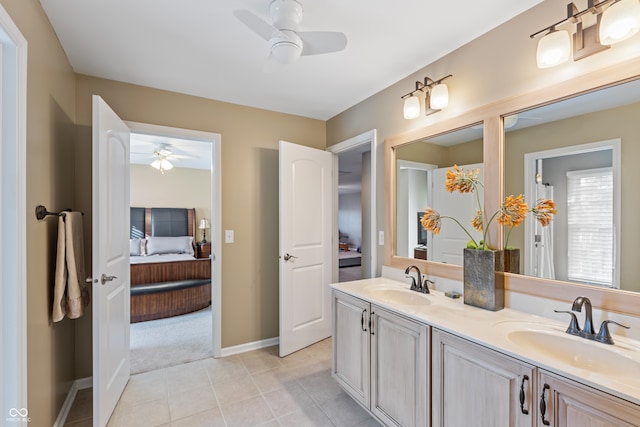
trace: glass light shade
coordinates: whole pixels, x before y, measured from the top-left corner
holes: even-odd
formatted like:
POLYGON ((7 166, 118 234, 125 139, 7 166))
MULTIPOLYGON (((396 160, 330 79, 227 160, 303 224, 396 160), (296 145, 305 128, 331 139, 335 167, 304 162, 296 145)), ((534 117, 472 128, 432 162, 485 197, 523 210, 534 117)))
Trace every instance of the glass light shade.
POLYGON ((440 83, 431 89, 430 98, 430 108, 436 110, 444 109, 448 106, 449 98, 448 87, 446 84, 440 83))
POLYGON ((549 68, 561 64, 569 59, 571 51, 571 42, 569 33, 563 29, 559 31, 553 31, 541 38, 537 47, 537 64, 538 68, 549 68))
POLYGON ((163 172, 166 170, 170 170, 174 167, 172 163, 171 163, 167 160, 163 158, 162 159, 158 159, 154 160, 151 164, 151 166, 160 171, 163 172))
POLYGON ((404 119, 413 119, 417 118, 420 114, 420 101, 418 97, 414 95, 405 98, 404 105, 404 119))
POLYGON ((635 35, 640 29, 640 2, 637 0, 620 0, 613 4, 603 12, 599 28, 599 36, 601 44, 608 45, 623 41, 635 35))

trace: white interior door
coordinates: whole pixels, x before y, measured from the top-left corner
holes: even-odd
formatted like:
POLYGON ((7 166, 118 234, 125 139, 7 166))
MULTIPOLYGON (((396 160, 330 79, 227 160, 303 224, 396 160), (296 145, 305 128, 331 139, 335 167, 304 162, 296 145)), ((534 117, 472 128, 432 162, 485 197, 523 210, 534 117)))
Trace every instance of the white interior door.
POLYGON ((279 147, 279 198, 280 220, 279 226, 280 260, 280 279, 279 290, 280 312, 280 353, 281 357, 301 349, 331 335, 331 296, 330 287, 332 260, 332 167, 333 161, 331 153, 282 141, 279 147))
POLYGON ((92 307, 93 343, 93 414, 94 426, 102 427, 106 425, 130 377, 129 340, 130 305, 129 232, 130 221, 129 208, 129 129, 99 96, 93 95, 93 140, 92 155, 93 159, 92 244, 93 303, 92 307))

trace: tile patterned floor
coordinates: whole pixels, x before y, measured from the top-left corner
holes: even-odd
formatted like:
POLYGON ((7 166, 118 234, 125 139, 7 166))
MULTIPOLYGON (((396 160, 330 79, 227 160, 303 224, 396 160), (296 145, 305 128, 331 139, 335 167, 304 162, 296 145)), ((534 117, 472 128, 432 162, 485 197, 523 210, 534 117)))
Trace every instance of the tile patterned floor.
MULTIPOLYGON (((251 427, 255 426, 278 427, 334 426, 339 427, 376 427, 380 425, 340 389, 330 373, 331 359, 331 340, 327 339, 284 358, 277 357, 277 346, 220 359, 208 359, 132 376, 109 423, 108 427, 149 426, 194 427, 206 426, 217 427, 251 427)), ((91 391, 82 390, 78 395, 65 426, 90 426, 91 391), (83 405, 89 407, 82 419, 81 409, 83 405)))

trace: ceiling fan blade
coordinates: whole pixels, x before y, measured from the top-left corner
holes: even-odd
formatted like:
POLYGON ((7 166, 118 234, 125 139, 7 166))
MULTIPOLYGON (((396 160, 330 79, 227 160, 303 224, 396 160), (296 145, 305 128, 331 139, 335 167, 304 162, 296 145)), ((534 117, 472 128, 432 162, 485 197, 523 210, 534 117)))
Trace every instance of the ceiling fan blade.
MULTIPOLYGON (((237 19, 238 19, 262 38, 267 41, 276 36, 281 34, 280 30, 268 23, 258 16, 247 10, 240 9, 233 12, 237 19)), ((287 36, 282 35, 283 37, 287 36)))
POLYGON ((179 154, 172 154, 166 157, 170 159, 171 160, 175 160, 192 159, 196 159, 200 158, 198 156, 179 154))
POLYGON ((296 34, 303 40, 303 49, 301 55, 304 56, 328 53, 344 50, 347 44, 347 39, 345 34, 340 32, 300 32, 296 34))

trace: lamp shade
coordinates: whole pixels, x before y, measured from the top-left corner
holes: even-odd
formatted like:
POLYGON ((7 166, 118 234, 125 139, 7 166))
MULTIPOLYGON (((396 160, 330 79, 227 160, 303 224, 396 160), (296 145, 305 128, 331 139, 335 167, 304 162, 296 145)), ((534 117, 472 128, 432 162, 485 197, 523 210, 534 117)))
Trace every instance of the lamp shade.
POLYGON ((537 64, 538 68, 549 68, 561 64, 569 59, 571 50, 571 44, 569 32, 562 30, 558 31, 554 30, 539 40, 537 48, 537 64))
POLYGON ((417 118, 420 114, 420 101, 418 97, 414 95, 412 95, 404 99, 404 119, 413 119, 417 118))
POLYGON ((640 2, 637 0, 619 0, 613 4, 603 12, 599 28, 599 36, 601 44, 608 45, 614 44, 630 38, 640 30, 640 2))
POLYGON ((448 85, 441 83, 431 88, 430 99, 430 108, 436 110, 444 109, 448 106, 449 98, 448 85))
POLYGON ((199 227, 197 228, 202 229, 209 229, 210 227, 210 225, 208 219, 204 219, 204 218, 200 220, 199 227))

